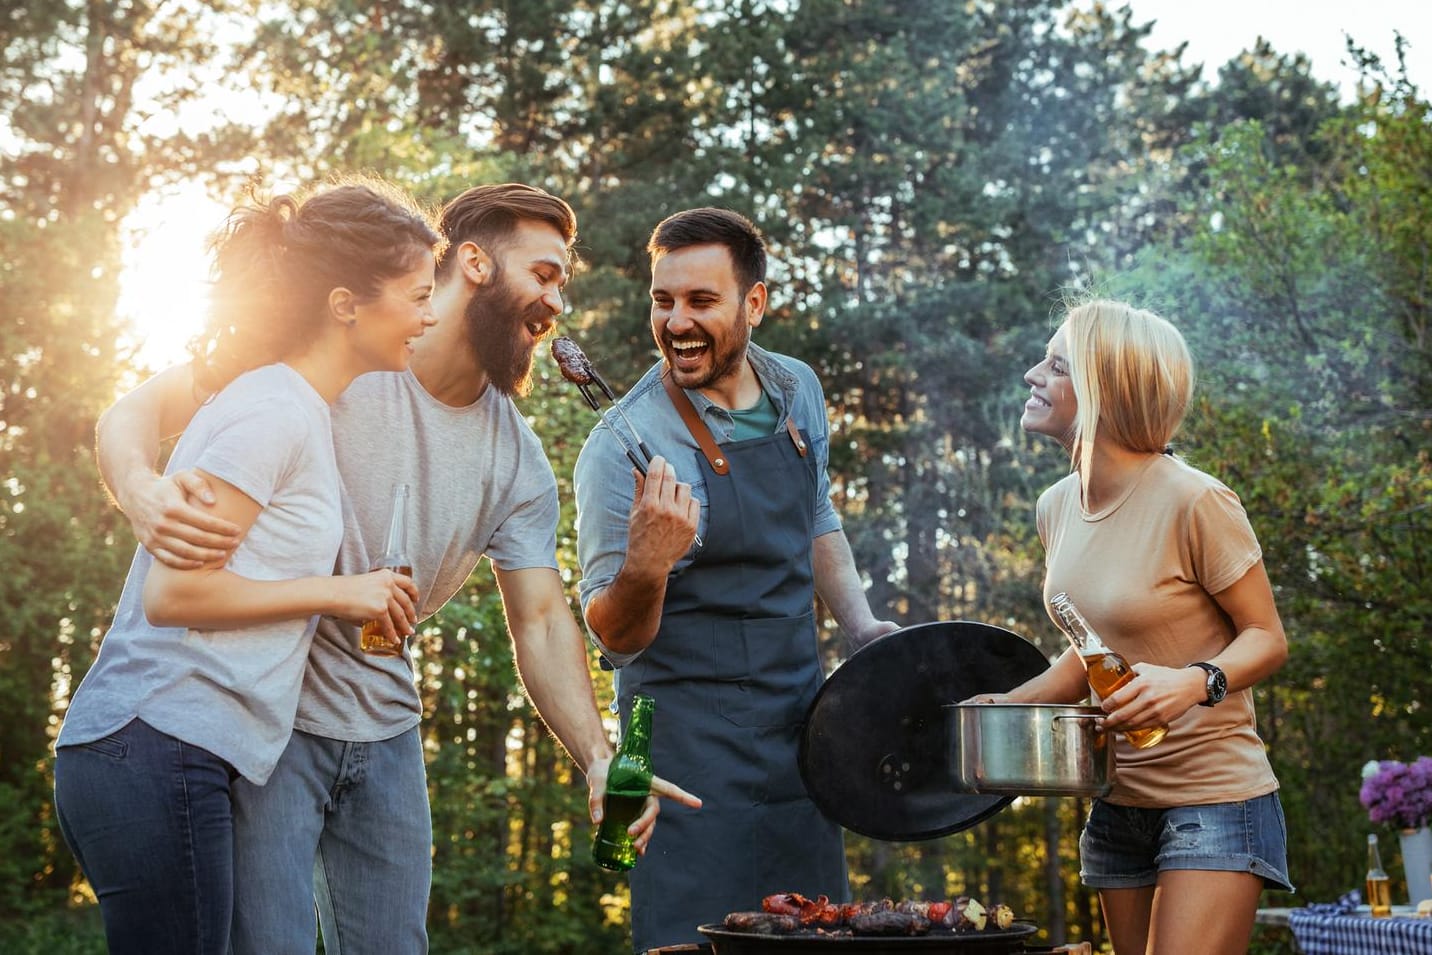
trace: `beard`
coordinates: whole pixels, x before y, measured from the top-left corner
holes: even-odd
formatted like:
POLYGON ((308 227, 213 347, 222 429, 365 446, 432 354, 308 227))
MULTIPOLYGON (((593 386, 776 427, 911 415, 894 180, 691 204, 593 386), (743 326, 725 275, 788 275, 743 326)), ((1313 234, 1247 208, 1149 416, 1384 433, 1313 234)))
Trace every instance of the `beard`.
POLYGON ((710 369, 704 373, 679 373, 670 358, 676 353, 668 334, 663 332, 660 347, 674 376, 673 380, 682 388, 690 390, 699 390, 710 387, 737 373, 745 362, 747 349, 751 339, 751 328, 748 320, 749 308, 743 303, 739 309, 734 327, 728 333, 716 338, 702 332, 711 353, 710 369))
POLYGON ((499 271, 490 285, 476 289, 464 310, 464 322, 468 340, 479 368, 486 376, 490 384, 505 396, 525 397, 531 392, 533 363, 536 345, 528 339, 527 323, 545 323, 552 327, 550 310, 539 300, 524 306, 499 271))

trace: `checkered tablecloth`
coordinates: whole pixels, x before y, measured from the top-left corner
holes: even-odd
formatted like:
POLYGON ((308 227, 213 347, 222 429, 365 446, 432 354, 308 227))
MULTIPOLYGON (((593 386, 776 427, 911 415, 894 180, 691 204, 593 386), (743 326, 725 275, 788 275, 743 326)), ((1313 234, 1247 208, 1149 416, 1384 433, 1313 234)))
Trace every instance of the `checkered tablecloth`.
POLYGON ((1289 924, 1300 951, 1306 955, 1432 955, 1432 919, 1399 917, 1372 918, 1364 911, 1359 913, 1354 906, 1343 902, 1339 904, 1311 905, 1289 912, 1289 924))

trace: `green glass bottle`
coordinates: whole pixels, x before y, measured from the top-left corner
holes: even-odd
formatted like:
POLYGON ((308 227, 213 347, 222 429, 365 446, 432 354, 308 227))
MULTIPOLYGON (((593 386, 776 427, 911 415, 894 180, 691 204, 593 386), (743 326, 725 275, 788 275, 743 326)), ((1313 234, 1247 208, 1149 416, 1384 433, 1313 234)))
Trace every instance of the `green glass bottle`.
POLYGON ((632 836, 626 830, 640 814, 651 787, 650 744, 654 701, 650 696, 637 695, 634 700, 630 719, 617 751, 609 767, 605 790, 603 818, 595 834, 592 852, 594 861, 600 866, 617 871, 625 871, 635 866, 638 857, 632 836))

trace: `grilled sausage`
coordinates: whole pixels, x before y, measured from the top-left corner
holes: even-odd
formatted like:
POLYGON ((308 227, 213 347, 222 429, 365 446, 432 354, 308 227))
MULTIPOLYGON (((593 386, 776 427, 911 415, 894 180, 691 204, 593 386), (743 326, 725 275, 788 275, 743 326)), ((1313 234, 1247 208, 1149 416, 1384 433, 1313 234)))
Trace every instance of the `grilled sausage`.
POLYGON ((782 935, 796 933, 802 926, 797 916, 766 912, 746 911, 730 913, 724 917, 723 925, 727 930, 760 935, 782 935))
POLYGON ((927 934, 930 928, 930 921, 912 913, 889 910, 855 915, 847 920, 854 936, 912 936, 927 934))

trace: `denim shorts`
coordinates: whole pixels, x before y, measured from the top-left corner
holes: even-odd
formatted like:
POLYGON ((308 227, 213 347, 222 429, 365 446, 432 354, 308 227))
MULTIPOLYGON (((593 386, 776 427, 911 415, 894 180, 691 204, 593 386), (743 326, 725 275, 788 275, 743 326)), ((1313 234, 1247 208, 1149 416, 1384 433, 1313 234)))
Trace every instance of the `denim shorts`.
POLYGON ((1153 886, 1160 871, 1174 870, 1248 871, 1262 878, 1268 888, 1294 891, 1286 869, 1286 823, 1276 791, 1247 801, 1158 809, 1126 807, 1095 800, 1080 840, 1081 881, 1092 888, 1133 888, 1153 886))

